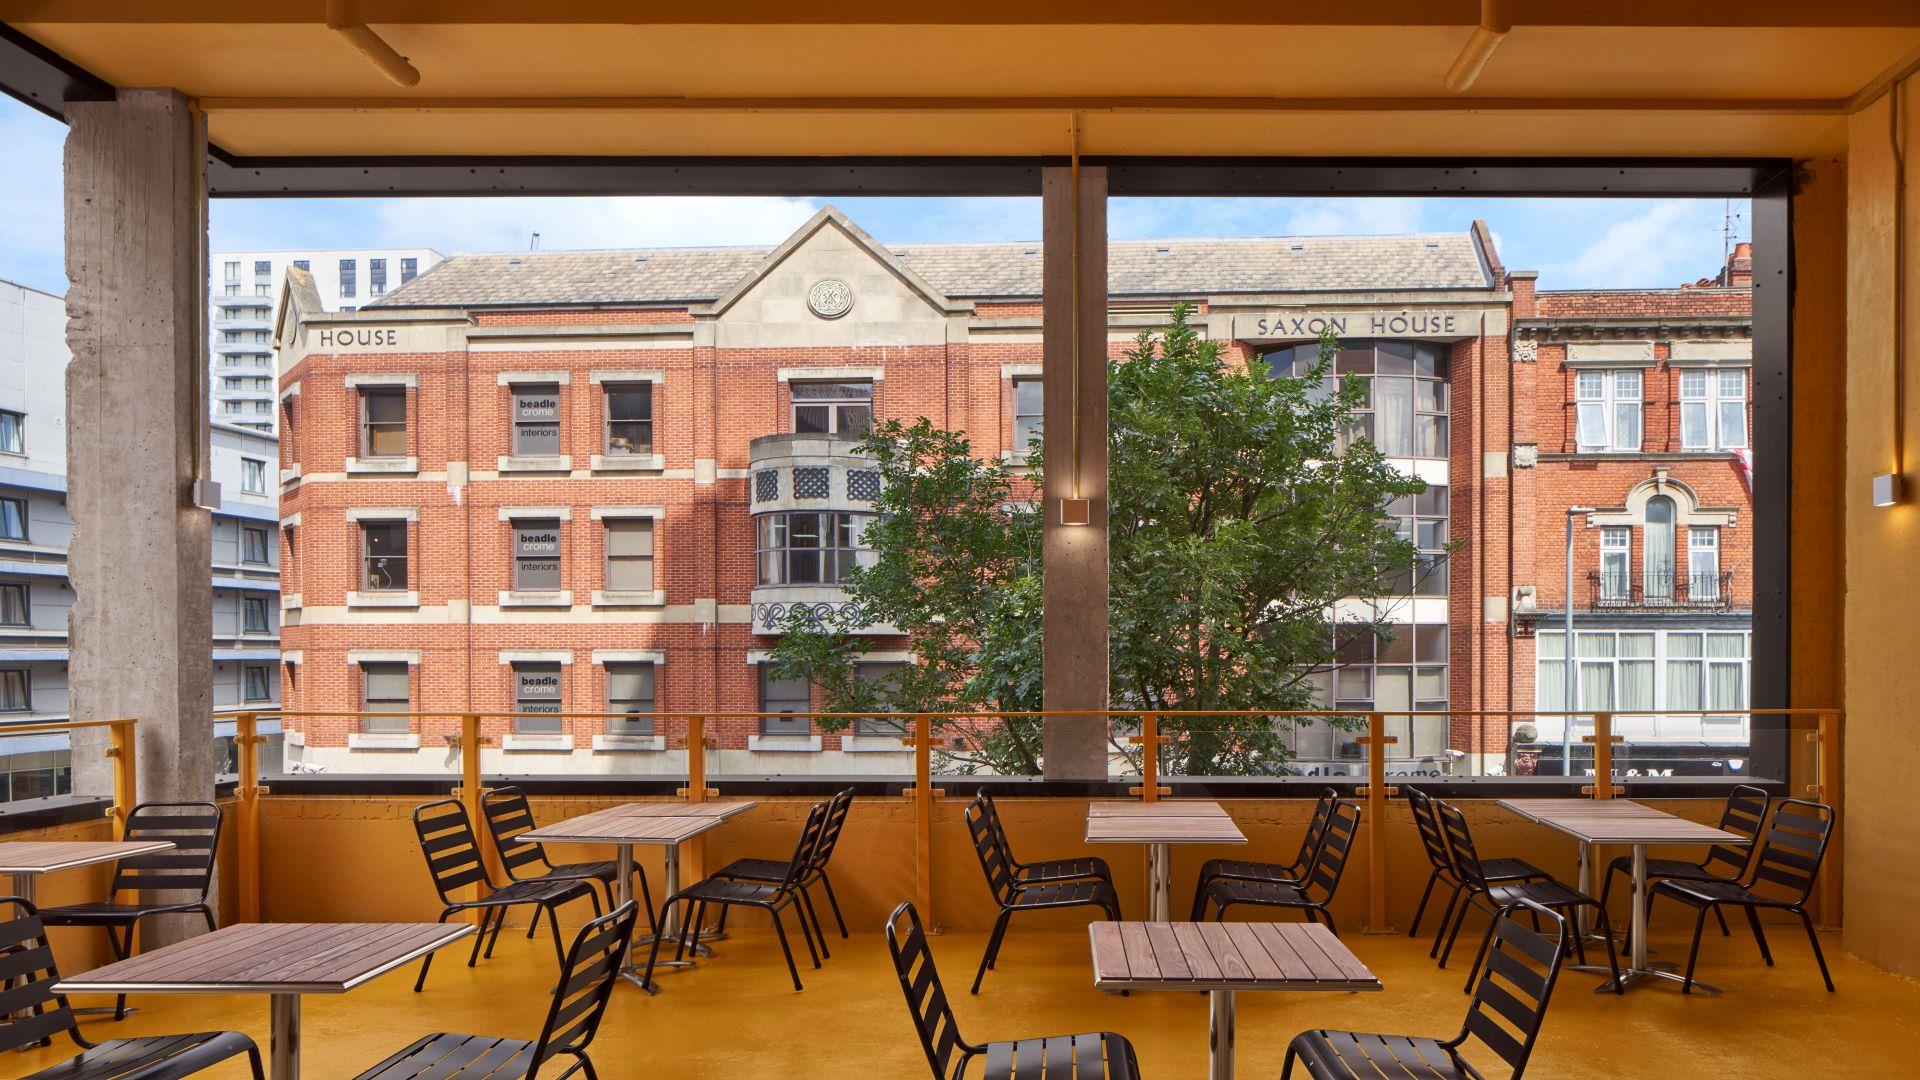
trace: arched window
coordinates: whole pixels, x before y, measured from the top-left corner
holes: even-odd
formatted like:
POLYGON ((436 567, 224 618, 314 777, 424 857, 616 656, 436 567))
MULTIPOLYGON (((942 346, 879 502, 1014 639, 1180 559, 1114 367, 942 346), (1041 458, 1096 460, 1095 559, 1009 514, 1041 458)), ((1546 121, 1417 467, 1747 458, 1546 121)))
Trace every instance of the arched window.
POLYGON ((1646 523, 1644 559, 1644 595, 1648 600, 1672 598, 1674 586, 1675 532, 1675 504, 1669 496, 1659 495, 1649 499, 1646 505, 1646 523))

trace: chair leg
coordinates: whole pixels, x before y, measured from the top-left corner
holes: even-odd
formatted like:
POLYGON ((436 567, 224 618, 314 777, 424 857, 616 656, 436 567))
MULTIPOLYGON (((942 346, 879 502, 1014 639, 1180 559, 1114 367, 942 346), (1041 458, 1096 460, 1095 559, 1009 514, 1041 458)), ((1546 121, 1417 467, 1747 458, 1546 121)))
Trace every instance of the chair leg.
POLYGON ((264 1072, 260 1053, 257 1046, 251 1046, 247 1051, 251 1073, 253 1080, 266 1080, 264 1072))
MULTIPOLYGON (((636 865, 633 869, 639 880, 641 898, 649 925, 650 933, 657 934, 659 925, 651 897, 648 881, 645 872, 636 865)), ((608 885, 608 893, 609 911, 614 907, 614 893, 611 885, 608 885)))
MULTIPOLYGON (((651 943, 647 965, 642 978, 642 986, 649 989, 653 987, 652 976, 664 936, 656 934, 651 943)), ((676 901, 686 905, 690 916, 692 906, 691 901, 684 900, 676 896, 671 896, 662 904, 662 920, 669 918, 672 907, 676 901)))
POLYGON ((1826 987, 1829 992, 1834 992, 1835 987, 1830 975, 1817 935, 1809 914, 1804 908, 1793 908, 1801 917, 1826 987))
POLYGON ((1751 905, 1745 905, 1745 912, 1755 939, 1765 963, 1769 966, 1774 966, 1774 962, 1761 924, 1758 918, 1756 909, 1751 905))
POLYGON ((1003 908, 998 916, 989 940, 983 952, 982 958, 970 991, 977 994, 985 974, 995 958, 1012 910, 1003 908))
POLYGON ((1703 931, 1708 911, 1707 906, 1703 906, 1699 911, 1696 921, 1696 926, 1693 936, 1686 970, 1683 983, 1683 994, 1690 993, 1703 931))
POLYGON ((1501 919, 1497 916, 1490 920, 1487 930, 1480 945, 1476 951, 1473 963, 1463 987, 1463 993, 1471 993, 1480 969, 1491 948, 1501 919))
POLYGON ((535 922, 540 910, 544 909, 547 915, 556 951, 556 955, 560 970, 564 973, 566 965, 566 952, 557 918, 556 904, 547 904, 535 908, 534 915, 535 922))
MULTIPOLYGON (((1597 912, 1597 916, 1607 949, 1609 968, 1612 976, 1614 993, 1621 996, 1624 992, 1618 961, 1618 956, 1606 910, 1602 905, 1597 912)), ((1576 916, 1575 920, 1577 925, 1577 911, 1571 911, 1567 914, 1576 916)))
POLYGON ((1329 909, 1324 906, 1309 910, 1317 910, 1320 916, 1324 918, 1327 926, 1329 930, 1335 937, 1339 937, 1337 927, 1329 909))
MULTIPOLYGON (((108 928, 108 935, 118 958, 124 960, 131 955, 137 921, 124 927, 124 937, 116 937, 111 928, 108 928)), ((126 994, 116 995, 115 1013, 114 1017, 116 1021, 124 1020, 126 1013, 126 994)))
POLYGON ((1459 883, 1451 883, 1447 903, 1441 914, 1437 931, 1429 951, 1429 959, 1437 958, 1443 941, 1446 936, 1450 922, 1455 914, 1463 886, 1459 883))
POLYGON ((216 920, 212 910, 209 906, 203 905, 198 909, 203 917, 209 932, 214 932, 217 928, 216 920))
MULTIPOLYGON (((817 969, 822 966, 821 961, 825 951, 825 944, 823 935, 820 939, 818 952, 816 951, 814 941, 808 930, 806 914, 797 902, 793 906, 796 916, 796 920, 800 923, 803 935, 803 940, 808 948, 813 967, 817 969)), ((778 909, 774 907, 775 914, 778 909)))
POLYGON ((820 879, 826 893, 832 913, 834 914, 839 931, 844 940, 848 938, 848 930, 837 901, 830 879, 824 869, 821 870, 820 879))
MULTIPOLYGON (((486 959, 491 959, 499 936, 511 907, 503 906, 493 909, 495 916, 492 930, 486 945, 484 955, 486 959)), ((530 919, 530 926, 537 925, 538 917, 537 907, 530 919)), ((483 934, 485 930, 484 924, 482 930, 483 934)))
POLYGON ((787 936, 778 909, 769 908, 775 926, 777 937, 782 949, 796 991, 804 990, 801 982, 787 936))
POLYGON ((1290 1080, 1291 1074, 1293 1070, 1296 1058, 1296 1050, 1290 1045, 1285 1055, 1281 1080, 1290 1080))
POLYGON ((1471 893, 1463 893, 1458 905, 1454 921, 1445 946, 1440 955, 1438 966, 1444 969, 1463 926, 1467 913, 1473 906, 1471 893))
MULTIPOLYGON (((421 968, 414 987, 416 993, 421 992, 434 955, 430 950, 423 958, 421 968)), ((444 923, 449 915, 452 914, 452 909, 445 909, 440 915, 437 922, 444 923)), ((479 944, 478 939, 479 935, 476 935, 475 952, 474 959, 477 959, 479 944)), ((473 965, 474 961, 470 959, 469 966, 473 965)))
POLYGON ((1427 905, 1439 878, 1439 870, 1436 868, 1431 872, 1424 889, 1408 932, 1408 937, 1415 937, 1423 915, 1427 905))
POLYGON ((804 912, 799 912, 804 929, 808 919, 811 919, 813 936, 818 939, 819 954, 824 958, 830 958, 831 954, 827 946, 823 928, 809 894, 804 887, 798 887, 796 891, 799 901, 795 908, 804 907, 804 912))
POLYGON ((1207 894, 1206 895, 1207 880, 1203 875, 1196 883, 1195 892, 1190 914, 1190 921, 1196 922, 1203 921, 1205 914, 1207 894))
POLYGON ((1730 937, 1730 930, 1726 921, 1723 913, 1717 905, 1713 910, 1723 937, 1730 937))

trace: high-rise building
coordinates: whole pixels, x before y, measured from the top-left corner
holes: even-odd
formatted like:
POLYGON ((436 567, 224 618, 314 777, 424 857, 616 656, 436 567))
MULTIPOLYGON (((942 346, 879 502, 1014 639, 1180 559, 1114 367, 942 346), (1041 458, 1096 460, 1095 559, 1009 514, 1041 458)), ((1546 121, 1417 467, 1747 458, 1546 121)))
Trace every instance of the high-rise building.
POLYGON ((429 248, 396 249, 320 249, 296 251, 213 252, 209 260, 209 344, 211 417, 218 422, 269 432, 276 431, 273 309, 289 266, 311 272, 319 298, 326 310, 352 311, 383 296, 438 263, 444 256, 429 248))
MULTIPOLYGON (((0 726, 68 718, 68 614, 75 597, 67 577, 67 552, 74 530, 66 509, 66 313, 63 298, 0 280, 0 726)), ((211 477, 220 490, 220 505, 213 511, 210 577, 215 709, 225 713, 276 706, 279 696, 279 565, 276 438, 258 430, 214 422, 209 435, 211 477)), ((0 738, 0 802, 66 792, 69 780, 67 736, 58 733, 0 738)), ((231 755, 232 721, 210 716, 222 754, 231 755)), ((277 732, 277 722, 265 722, 263 731, 277 732)))

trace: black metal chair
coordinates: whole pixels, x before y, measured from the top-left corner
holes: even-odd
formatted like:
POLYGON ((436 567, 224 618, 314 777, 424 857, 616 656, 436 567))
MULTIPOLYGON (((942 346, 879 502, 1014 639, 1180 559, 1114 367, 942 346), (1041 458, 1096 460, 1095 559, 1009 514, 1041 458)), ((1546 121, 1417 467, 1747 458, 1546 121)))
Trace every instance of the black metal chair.
MULTIPOLYGON (((849 813, 854 796, 854 789, 848 788, 834 795, 829 802, 825 822, 808 867, 800 879, 801 898, 805 903, 805 912, 811 919, 822 957, 830 958, 823 929, 808 890, 816 883, 823 887, 843 940, 848 933, 827 873, 827 869, 849 813)), ((739 859, 727 865, 712 876, 767 883, 777 883, 785 880, 791 870, 789 860, 739 859)), ((723 907, 716 931, 724 934, 728 908, 723 907)))
POLYGON ((38 908, 22 897, 0 897, 0 905, 12 904, 19 912, 0 924, 0 985, 10 986, 0 998, 0 1054, 51 1043, 53 1036, 64 1033, 83 1051, 79 1056, 29 1075, 22 1080, 177 1080, 244 1053, 248 1056, 254 1080, 265 1080, 257 1045, 243 1033, 223 1031, 112 1040, 96 1044, 83 1038, 66 997, 53 991, 60 978, 38 908))
POLYGON ((886 926, 889 951, 934 1080, 1065 1080, 1132 1080, 1140 1074, 1134 1050, 1126 1038, 1112 1031, 971 1045, 960 1035, 951 1005, 940 980, 917 912, 909 902, 896 907, 886 926), (980 1058, 982 1068, 969 1070, 969 1066, 980 1058))
MULTIPOLYGON (((616 905, 617 861, 553 863, 540 842, 522 840, 521 836, 535 828, 536 823, 525 793, 515 785, 488 789, 483 796, 482 809, 492 841, 510 881, 543 881, 582 880, 599 883, 605 894, 608 911, 616 905)), ((631 870, 638 880, 639 894, 650 929, 657 929, 648 881, 644 869, 635 861, 631 870)), ((537 927, 537 920, 529 920, 528 937, 532 937, 537 927)))
POLYGON ((597 1073, 586 1051, 595 1036, 625 959, 638 917, 637 905, 632 900, 583 926, 563 958, 559 980, 537 1040, 442 1033, 426 1035, 360 1075, 358 1080, 505 1080, 512 1077, 534 1080, 545 1063, 562 1054, 574 1059, 554 1080, 582 1072, 590 1080, 597 1080, 597 1073))
MULTIPOLYGON (((1577 925, 1577 911, 1585 906, 1594 908, 1606 946, 1614 993, 1621 993, 1617 954, 1604 906, 1598 900, 1555 880, 1497 883, 1486 879, 1464 815, 1457 807, 1438 800, 1433 804, 1446 838, 1452 865, 1463 886, 1462 895, 1439 965, 1444 968, 1470 908, 1480 906, 1498 923, 1501 910, 1518 903, 1565 913, 1577 925)), ((1471 990, 1494 933, 1492 922, 1470 970, 1463 992, 1471 990)), ((1571 943, 1581 964, 1586 965, 1583 935, 1574 932, 1571 943)))
POLYGON ((977 800, 982 806, 1001 855, 1019 883, 1027 885, 1095 878, 1112 883, 1111 872, 1106 860, 1094 856, 1026 862, 1019 861, 1014 854, 1009 836, 994 800, 984 788, 977 792, 977 800))
POLYGON ((1772 967, 1773 959, 1757 913, 1758 909, 1786 910, 1800 916, 1828 992, 1835 990, 1816 932, 1805 904, 1812 892, 1830 838, 1834 814, 1831 806, 1804 800, 1783 800, 1778 804, 1767 827, 1764 843, 1747 883, 1722 880, 1707 881, 1667 879, 1654 884, 1648 896, 1649 917, 1653 898, 1665 896, 1695 908, 1698 912, 1682 992, 1690 992, 1707 911, 1729 903, 1744 908, 1765 962, 1772 967))
MULTIPOLYGON (((222 808, 211 802, 149 803, 137 804, 129 813, 123 839, 129 841, 169 841, 173 849, 118 859, 105 901, 42 908, 39 916, 45 926, 104 928, 114 953, 121 960, 131 955, 139 922, 154 915, 199 913, 210 932, 217 923, 209 900, 223 820, 222 808), (114 899, 122 895, 131 895, 126 903, 114 899), (177 898, 182 893, 191 895, 191 899, 177 898)), ((125 1017, 125 995, 116 996, 115 1020, 125 1017)))
POLYGON ((1509 1066, 1511 1080, 1520 1080, 1535 1045, 1560 970, 1570 931, 1566 920, 1550 909, 1522 901, 1503 907, 1495 920, 1495 933, 1486 967, 1459 1034, 1445 1041, 1413 1036, 1381 1035, 1320 1029, 1304 1032, 1290 1041, 1281 1080, 1290 1079, 1296 1058, 1316 1080, 1374 1080, 1387 1076, 1404 1080, 1481 1080, 1482 1074, 1460 1053, 1471 1041, 1509 1066), (1550 920, 1555 928, 1551 938, 1523 925, 1518 917, 1524 908, 1534 920, 1550 920))
MULTIPOLYGON (((801 885, 810 868, 814 850, 823 836, 830 803, 815 804, 808 814, 787 867, 787 876, 777 883, 728 878, 715 874, 667 898, 662 905, 662 921, 670 921, 669 914, 676 903, 686 904, 675 940, 675 961, 683 959, 688 948, 692 946, 710 903, 724 909, 734 906, 754 907, 770 914, 796 991, 803 989, 781 916, 782 909, 793 907, 814 968, 821 967, 806 909, 806 897, 801 885)), ((665 935, 654 936, 642 985, 653 989, 652 976, 665 935)))
MULTIPOLYGON (((1755 850, 1752 844, 1738 848, 1725 845, 1711 846, 1704 860, 1698 863, 1672 859, 1647 859, 1647 878, 1699 881, 1738 881, 1744 879, 1755 850)), ((1766 820, 1771 799, 1766 791, 1756 786, 1740 785, 1730 791, 1718 827, 1756 841, 1766 820)), ((1615 875, 1620 874, 1632 881, 1632 856, 1620 856, 1610 863, 1600 896, 1603 905, 1607 902, 1615 875)), ((1731 934, 1724 916, 1717 906, 1712 908, 1724 936, 1731 934)))
MULTIPOLYGON (((1361 816, 1359 804, 1349 800, 1336 799, 1330 808, 1323 827, 1324 835, 1306 877, 1298 884, 1230 878, 1217 878, 1206 886, 1203 898, 1216 906, 1215 919, 1224 920, 1228 907, 1237 904, 1299 909, 1311 923, 1323 921, 1337 936, 1337 927, 1329 909, 1350 856, 1361 816)), ((1205 903, 1200 911, 1204 918, 1205 903)))
POLYGON ((1217 879, 1231 879, 1299 886, 1311 868, 1325 835, 1327 820, 1338 794, 1334 788, 1326 787, 1319 795, 1299 850, 1291 862, 1284 864, 1224 859, 1209 860, 1203 864, 1197 879, 1191 914, 1193 922, 1204 918, 1208 886, 1217 879))
MULTIPOLYGON (((1430 949, 1430 958, 1437 955, 1463 886, 1451 863, 1446 841, 1430 796, 1413 786, 1406 786, 1405 792, 1431 871, 1409 931, 1409 936, 1416 936, 1425 909, 1436 884, 1443 883, 1449 886, 1448 899, 1440 917, 1440 928, 1430 949)), ((1498 883, 1552 879, 1550 874, 1518 858, 1481 859, 1482 876, 1489 882, 1498 883)))
POLYGON ((1025 883, 1017 879, 994 835, 984 800, 977 796, 963 811, 976 853, 994 900, 1000 909, 970 992, 977 994, 985 973, 994 966, 1011 917, 1017 911, 1057 910, 1078 907, 1094 907, 1103 910, 1109 920, 1119 921, 1121 917, 1117 894, 1111 882, 1097 877, 1034 883, 1025 883))
MULTIPOLYGON (((483 916, 467 966, 476 966, 485 940, 485 954, 489 959, 509 910, 519 906, 532 906, 535 922, 543 909, 547 914, 559 960, 564 965, 566 956, 555 909, 582 896, 591 901, 596 919, 602 914, 597 893, 586 879, 528 880, 496 885, 484 865, 478 840, 462 803, 448 798, 423 805, 414 810, 413 823, 436 891, 444 906, 438 922, 462 911, 483 910, 483 916), (454 892, 473 884, 484 889, 476 899, 456 899, 454 892)), ((414 990, 421 991, 434 956, 430 951, 423 960, 414 990)))

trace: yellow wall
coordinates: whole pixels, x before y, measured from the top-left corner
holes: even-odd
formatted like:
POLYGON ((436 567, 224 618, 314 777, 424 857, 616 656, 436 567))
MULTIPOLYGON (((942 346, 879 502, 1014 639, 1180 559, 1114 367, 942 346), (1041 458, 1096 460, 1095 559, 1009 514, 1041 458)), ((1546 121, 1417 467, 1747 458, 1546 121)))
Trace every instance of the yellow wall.
MULTIPOLYGON (((1914 445, 1920 437, 1920 374, 1913 354, 1920 349, 1920 183, 1908 180, 1904 206, 1896 207, 1889 99, 1884 98, 1851 119, 1849 131, 1847 246, 1847 425, 1845 541, 1846 581, 1844 651, 1848 741, 1855 751, 1847 755, 1846 946, 1857 955, 1902 974, 1920 977, 1920 925, 1912 916, 1920 906, 1920 820, 1913 799, 1920 763, 1915 717, 1920 698, 1920 622, 1914 615, 1920 594, 1920 480, 1914 476, 1914 445), (1906 477, 1907 501, 1894 508, 1874 508, 1869 499, 1871 476, 1893 470, 1895 300, 1905 303, 1907 364, 1904 376, 1906 447, 1898 469, 1906 477), (1894 214, 1904 214, 1907 273, 1902 298, 1894 296, 1894 214)), ((1916 92, 1906 89, 1902 128, 1909 159, 1920 154, 1920 124, 1915 118, 1916 92)), ((1805 522, 1805 527, 1825 532, 1825 523, 1805 522)))

